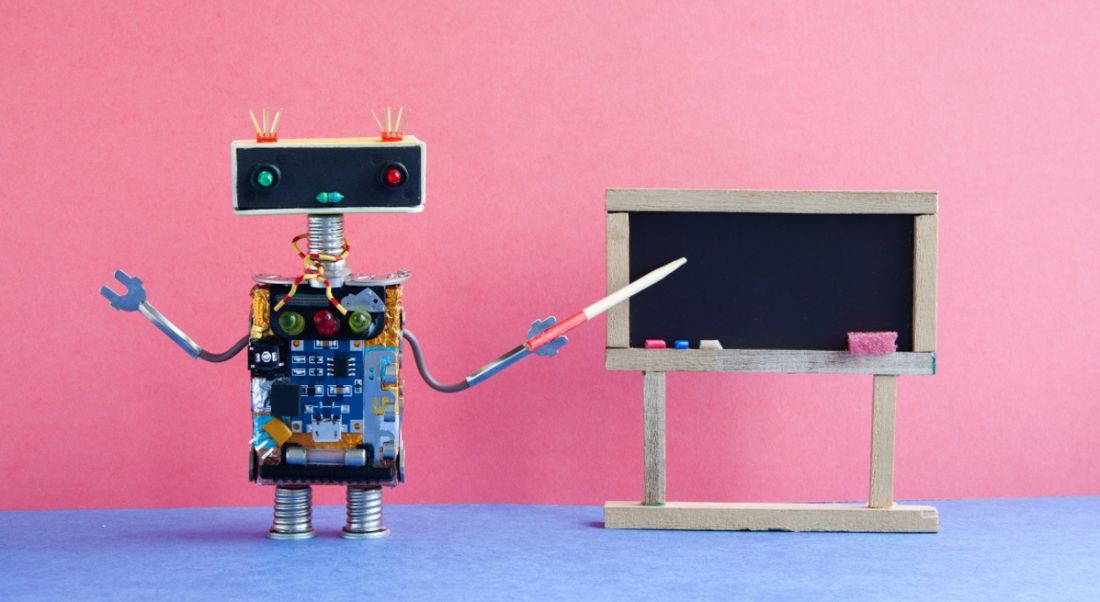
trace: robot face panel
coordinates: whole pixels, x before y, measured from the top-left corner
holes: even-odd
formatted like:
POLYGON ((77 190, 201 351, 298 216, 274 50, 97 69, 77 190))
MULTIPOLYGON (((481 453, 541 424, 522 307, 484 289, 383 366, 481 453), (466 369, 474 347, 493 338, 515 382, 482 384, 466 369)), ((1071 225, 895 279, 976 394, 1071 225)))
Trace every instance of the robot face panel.
POLYGON ((234 208, 236 213, 245 215, 282 214, 410 213, 423 211, 425 196, 425 144, 410 135, 399 141, 383 141, 378 138, 316 139, 283 140, 276 142, 234 141, 231 147, 234 188, 234 208))

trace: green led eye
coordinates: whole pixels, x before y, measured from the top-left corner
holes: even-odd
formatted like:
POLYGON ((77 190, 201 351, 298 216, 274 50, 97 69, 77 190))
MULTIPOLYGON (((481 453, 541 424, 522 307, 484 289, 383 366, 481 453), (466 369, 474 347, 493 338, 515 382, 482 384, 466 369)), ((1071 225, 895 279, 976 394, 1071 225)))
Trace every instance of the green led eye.
POLYGON ((254 166, 250 176, 250 182, 253 189, 261 191, 268 191, 272 190, 278 186, 281 178, 281 173, 278 167, 271 163, 259 163, 254 166))
POLYGON ((300 334, 305 329, 305 320, 298 312, 283 312, 278 319, 278 324, 281 330, 286 334, 290 336, 294 336, 300 334))
POLYGON ((369 315, 365 313, 356 311, 351 313, 348 320, 349 327, 353 333, 360 334, 370 329, 373 321, 369 315))

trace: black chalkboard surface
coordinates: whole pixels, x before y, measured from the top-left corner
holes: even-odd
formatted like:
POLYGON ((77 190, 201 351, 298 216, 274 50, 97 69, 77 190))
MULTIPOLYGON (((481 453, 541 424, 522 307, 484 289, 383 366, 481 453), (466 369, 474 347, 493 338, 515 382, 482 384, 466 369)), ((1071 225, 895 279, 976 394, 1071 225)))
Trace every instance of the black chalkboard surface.
POLYGON ((726 349, 846 350, 848 331, 897 331, 899 352, 913 349, 914 220, 912 215, 863 214, 635 212, 629 215, 630 280, 683 255, 689 262, 656 286, 632 298, 629 307, 630 347, 642 348, 645 339, 688 340, 694 349, 701 339, 718 339, 726 349))

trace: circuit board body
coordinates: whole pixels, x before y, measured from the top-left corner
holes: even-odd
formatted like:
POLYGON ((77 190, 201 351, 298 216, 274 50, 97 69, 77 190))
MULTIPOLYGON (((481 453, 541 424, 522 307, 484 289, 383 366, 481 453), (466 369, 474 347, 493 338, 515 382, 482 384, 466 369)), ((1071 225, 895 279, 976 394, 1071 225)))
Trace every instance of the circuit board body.
POLYGON ((394 485, 403 480, 401 428, 403 393, 401 374, 401 332, 402 328, 401 285, 405 277, 383 279, 353 278, 330 292, 348 308, 347 314, 337 311, 322 289, 301 289, 289 299, 290 279, 259 277, 253 290, 249 352, 253 430, 250 478, 261 484, 317 484, 394 485), (286 299, 280 308, 273 301, 286 299))

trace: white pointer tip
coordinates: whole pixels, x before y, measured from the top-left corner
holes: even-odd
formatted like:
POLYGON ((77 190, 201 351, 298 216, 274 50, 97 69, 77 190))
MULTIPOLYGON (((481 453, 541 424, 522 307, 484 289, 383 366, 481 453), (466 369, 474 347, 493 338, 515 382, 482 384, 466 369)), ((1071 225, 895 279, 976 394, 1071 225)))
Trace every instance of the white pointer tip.
POLYGON ((652 271, 613 293, 582 310, 586 317, 590 319, 605 312, 611 307, 646 289, 664 278, 679 268, 687 262, 686 258, 682 257, 652 271))
POLYGON ((654 278, 650 283, 656 282, 658 280, 662 279, 684 265, 687 261, 686 257, 681 257, 662 266, 654 270, 639 280, 653 276, 654 278))

